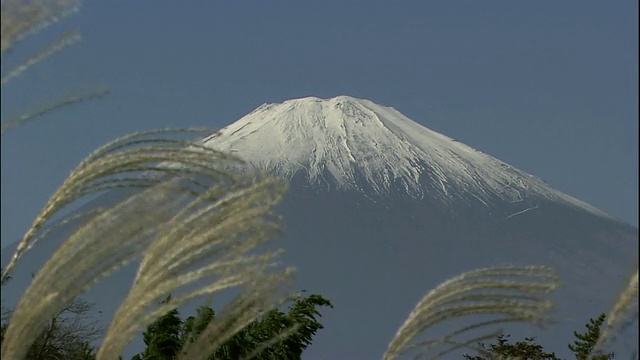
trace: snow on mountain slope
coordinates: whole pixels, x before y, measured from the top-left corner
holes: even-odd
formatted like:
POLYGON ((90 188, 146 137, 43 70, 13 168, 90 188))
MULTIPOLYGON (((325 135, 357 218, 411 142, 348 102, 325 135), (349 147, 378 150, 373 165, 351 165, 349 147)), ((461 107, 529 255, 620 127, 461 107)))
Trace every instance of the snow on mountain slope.
POLYGON ((392 108, 378 105, 370 101, 343 96, 327 99, 310 97, 286 101, 280 104, 265 104, 205 140, 208 146, 237 155, 255 167, 269 170, 283 177, 291 178, 303 169, 311 183, 330 185, 334 182, 338 187, 361 190, 365 187, 382 196, 397 186, 416 199, 426 197, 445 203, 472 197, 487 206, 497 200, 510 203, 523 203, 522 211, 536 208, 537 200, 544 199, 567 204, 601 216, 609 216, 589 205, 556 190, 537 178, 455 140, 424 127, 392 108))

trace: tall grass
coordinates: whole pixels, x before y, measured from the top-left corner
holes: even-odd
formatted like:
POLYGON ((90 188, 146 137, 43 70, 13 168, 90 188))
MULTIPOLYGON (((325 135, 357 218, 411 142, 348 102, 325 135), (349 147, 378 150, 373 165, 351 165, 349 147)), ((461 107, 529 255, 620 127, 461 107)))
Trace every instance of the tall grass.
MULTIPOLYGON (((175 293, 170 306, 174 307, 198 296, 214 294, 231 288, 238 289, 237 296, 204 332, 206 338, 227 339, 289 295, 282 286, 293 270, 276 265, 280 251, 262 246, 279 231, 279 218, 271 211, 286 189, 281 180, 265 175, 254 176, 238 175, 229 171, 241 161, 183 138, 185 134, 210 134, 209 130, 169 129, 135 133, 116 140, 96 150, 78 165, 49 199, 19 242, 16 250, 3 272, 2 279, 6 279, 22 256, 40 241, 46 241, 51 230, 78 220, 80 223, 37 273, 13 312, 2 345, 2 358, 21 359, 48 320, 75 297, 126 264, 136 260, 141 261, 134 282, 114 316, 97 354, 97 359, 115 359, 141 330, 169 310, 168 304, 156 305, 170 293, 175 293), (64 216, 59 215, 82 199, 116 188, 136 190, 114 205, 64 216)), ((75 11, 78 5, 76 1, 42 2, 2 1, 2 57, 21 39, 48 24, 75 11)), ((2 77, 4 85, 68 44, 77 37, 66 34, 34 55, 21 62, 2 77)), ((92 94, 83 94, 34 108, 16 119, 2 120, 2 131, 52 111, 92 97, 92 94)), ((184 350, 185 359, 208 358, 212 343, 200 339, 184 350)))
POLYGON ((526 266, 528 267, 501 267, 481 269, 464 273, 446 281, 432 290, 420 301, 400 328, 391 342, 383 359, 392 360, 402 353, 414 350, 420 354, 436 359, 458 349, 474 347, 478 342, 496 337, 500 331, 480 335, 469 339, 462 337, 479 329, 486 329, 492 326, 510 322, 526 322, 537 324, 542 322, 553 304, 545 297, 559 286, 559 279, 552 269, 545 267, 526 266), (459 319, 479 315, 492 315, 490 320, 469 321, 462 327, 444 336, 417 341, 418 336, 439 324, 454 319, 459 319))
MULTIPOLYGON (((80 223, 38 272, 18 303, 4 338, 1 353, 3 359, 22 359, 46 322, 74 298, 127 263, 140 260, 135 280, 113 318, 97 354, 97 359, 117 359, 129 342, 144 328, 172 308, 201 295, 210 295, 233 288, 240 290, 196 341, 188 344, 181 354, 183 359, 207 359, 214 349, 269 309, 275 307, 291 295, 286 286, 293 270, 277 265, 279 251, 264 245, 279 232, 279 221, 272 209, 283 196, 286 187, 281 180, 265 175, 240 175, 232 171, 241 160, 184 139, 184 135, 209 134, 204 130, 170 129, 135 133, 116 140, 98 149, 80 163, 47 202, 24 235, 1 276, 4 283, 24 253, 46 239, 51 230, 80 219, 80 223), (117 188, 136 190, 114 205, 55 218, 83 198, 117 188), (176 293, 170 304, 156 304, 170 293, 176 293)), ((545 296, 558 286, 558 279, 552 269, 531 266, 481 269, 454 277, 427 293, 392 339, 383 358, 390 360, 413 351, 424 357, 436 358, 494 335, 490 333, 469 339, 464 337, 473 331, 508 322, 541 323, 552 305, 545 296), (449 334, 425 337, 433 327, 447 321, 485 314, 495 315, 492 319, 468 323, 449 334)), ((2 58, 28 35, 77 11, 80 2, 71 0, 35 1, 2 0, 2 58)), ((600 346, 605 346, 638 302, 638 275, 637 270, 609 315, 607 329, 603 331, 600 346)), ((37 106, 16 118, 2 120, 2 132, 22 123, 80 101, 104 95, 108 90, 98 89, 37 106)), ((79 38, 77 33, 68 32, 2 75, 2 86, 79 38)))

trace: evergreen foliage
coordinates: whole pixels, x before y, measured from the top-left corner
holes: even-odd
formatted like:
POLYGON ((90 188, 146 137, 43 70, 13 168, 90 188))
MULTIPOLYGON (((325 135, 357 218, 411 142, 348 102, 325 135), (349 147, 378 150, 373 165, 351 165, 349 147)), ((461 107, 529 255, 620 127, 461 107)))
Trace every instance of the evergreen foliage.
MULTIPOLYGON (((511 344, 508 342, 509 335, 502 334, 497 337, 497 342, 488 346, 484 344, 479 344, 479 355, 474 356, 468 355, 464 355, 465 360, 485 360, 508 359, 537 360, 563 360, 552 353, 545 352, 542 346, 536 343, 534 338, 525 338, 525 340, 511 344)), ((574 335, 577 339, 567 347, 574 353, 576 360, 611 360, 615 358, 613 353, 602 354, 594 352, 594 348, 600 336, 601 328, 604 323, 606 315, 604 313, 594 320, 592 317, 586 325, 588 331, 582 334, 574 330, 574 335)))
POLYGON ((603 324, 606 316, 603 312, 597 319, 590 319, 586 325, 587 331, 584 333, 579 333, 574 330, 574 335, 577 339, 573 344, 569 344, 568 347, 574 352, 576 360, 608 360, 613 359, 613 353, 602 354, 598 353, 594 354, 594 348, 601 334, 601 327, 603 324))
POLYGON ((505 359, 510 359, 514 358, 532 360, 562 360, 553 353, 549 353, 545 352, 542 346, 536 343, 534 338, 525 338, 525 341, 521 341, 511 344, 508 341, 509 335, 502 335, 504 334, 498 336, 496 344, 492 344, 488 347, 484 344, 480 344, 480 353, 482 354, 476 356, 464 355, 465 360, 482 360, 505 359))
POLYGON ((182 339, 181 337, 183 324, 177 309, 173 309, 150 325, 143 334, 143 338, 146 348, 143 353, 133 357, 132 360, 153 360, 174 359, 178 353, 182 346, 182 339))
MULTIPOLYGON (((286 313, 276 309, 271 310, 266 313, 258 320, 251 323, 213 352, 209 358, 213 360, 228 360, 244 358, 253 358, 261 360, 286 360, 301 359, 303 351, 312 343, 313 337, 323 326, 318 322, 317 317, 321 316, 319 307, 332 307, 331 302, 320 295, 314 295, 295 300, 286 313)), ((215 320, 215 311, 206 305, 197 309, 196 316, 191 316, 182 321, 177 309, 172 310, 150 325, 144 333, 144 341, 147 347, 143 352, 134 356, 131 360, 170 360, 178 358, 182 346, 189 342, 194 342, 202 333, 210 322, 215 320)))

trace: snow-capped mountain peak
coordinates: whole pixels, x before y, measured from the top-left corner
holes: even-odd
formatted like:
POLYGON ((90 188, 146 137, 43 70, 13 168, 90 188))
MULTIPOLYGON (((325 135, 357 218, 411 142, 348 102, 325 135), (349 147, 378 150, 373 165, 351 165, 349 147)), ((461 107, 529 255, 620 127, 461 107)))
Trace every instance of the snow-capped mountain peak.
POLYGON ((537 178, 446 136, 428 129, 408 118, 393 108, 379 105, 370 101, 346 96, 327 99, 312 97, 291 100, 275 104, 264 104, 205 141, 207 145, 239 156, 255 167, 267 169, 289 179, 303 170, 311 183, 357 190, 368 189, 382 196, 397 187, 416 199, 427 197, 445 203, 472 198, 488 206, 496 200, 522 204, 523 210, 534 207, 537 199, 542 198, 567 204, 601 215, 606 215, 593 207, 556 190, 537 178))

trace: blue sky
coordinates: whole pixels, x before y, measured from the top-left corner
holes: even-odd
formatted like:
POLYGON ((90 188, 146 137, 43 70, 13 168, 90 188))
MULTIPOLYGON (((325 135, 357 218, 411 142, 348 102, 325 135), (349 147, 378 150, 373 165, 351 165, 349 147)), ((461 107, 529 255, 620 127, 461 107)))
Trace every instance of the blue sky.
POLYGON ((364 1, 85 1, 79 14, 41 32, 3 59, 2 71, 38 45, 69 28, 80 30, 83 40, 6 85, 2 89, 2 116, 76 89, 101 83, 113 90, 105 99, 76 105, 2 135, 1 221, 3 246, 18 239, 49 196, 83 157, 101 144, 132 131, 166 127, 222 127, 264 103, 308 96, 331 97, 344 94, 391 106, 416 121, 537 176, 566 193, 587 202, 636 226, 638 217, 638 2, 629 0, 610 2, 597 1, 529 2, 499 1, 412 1, 396 2, 364 1))

